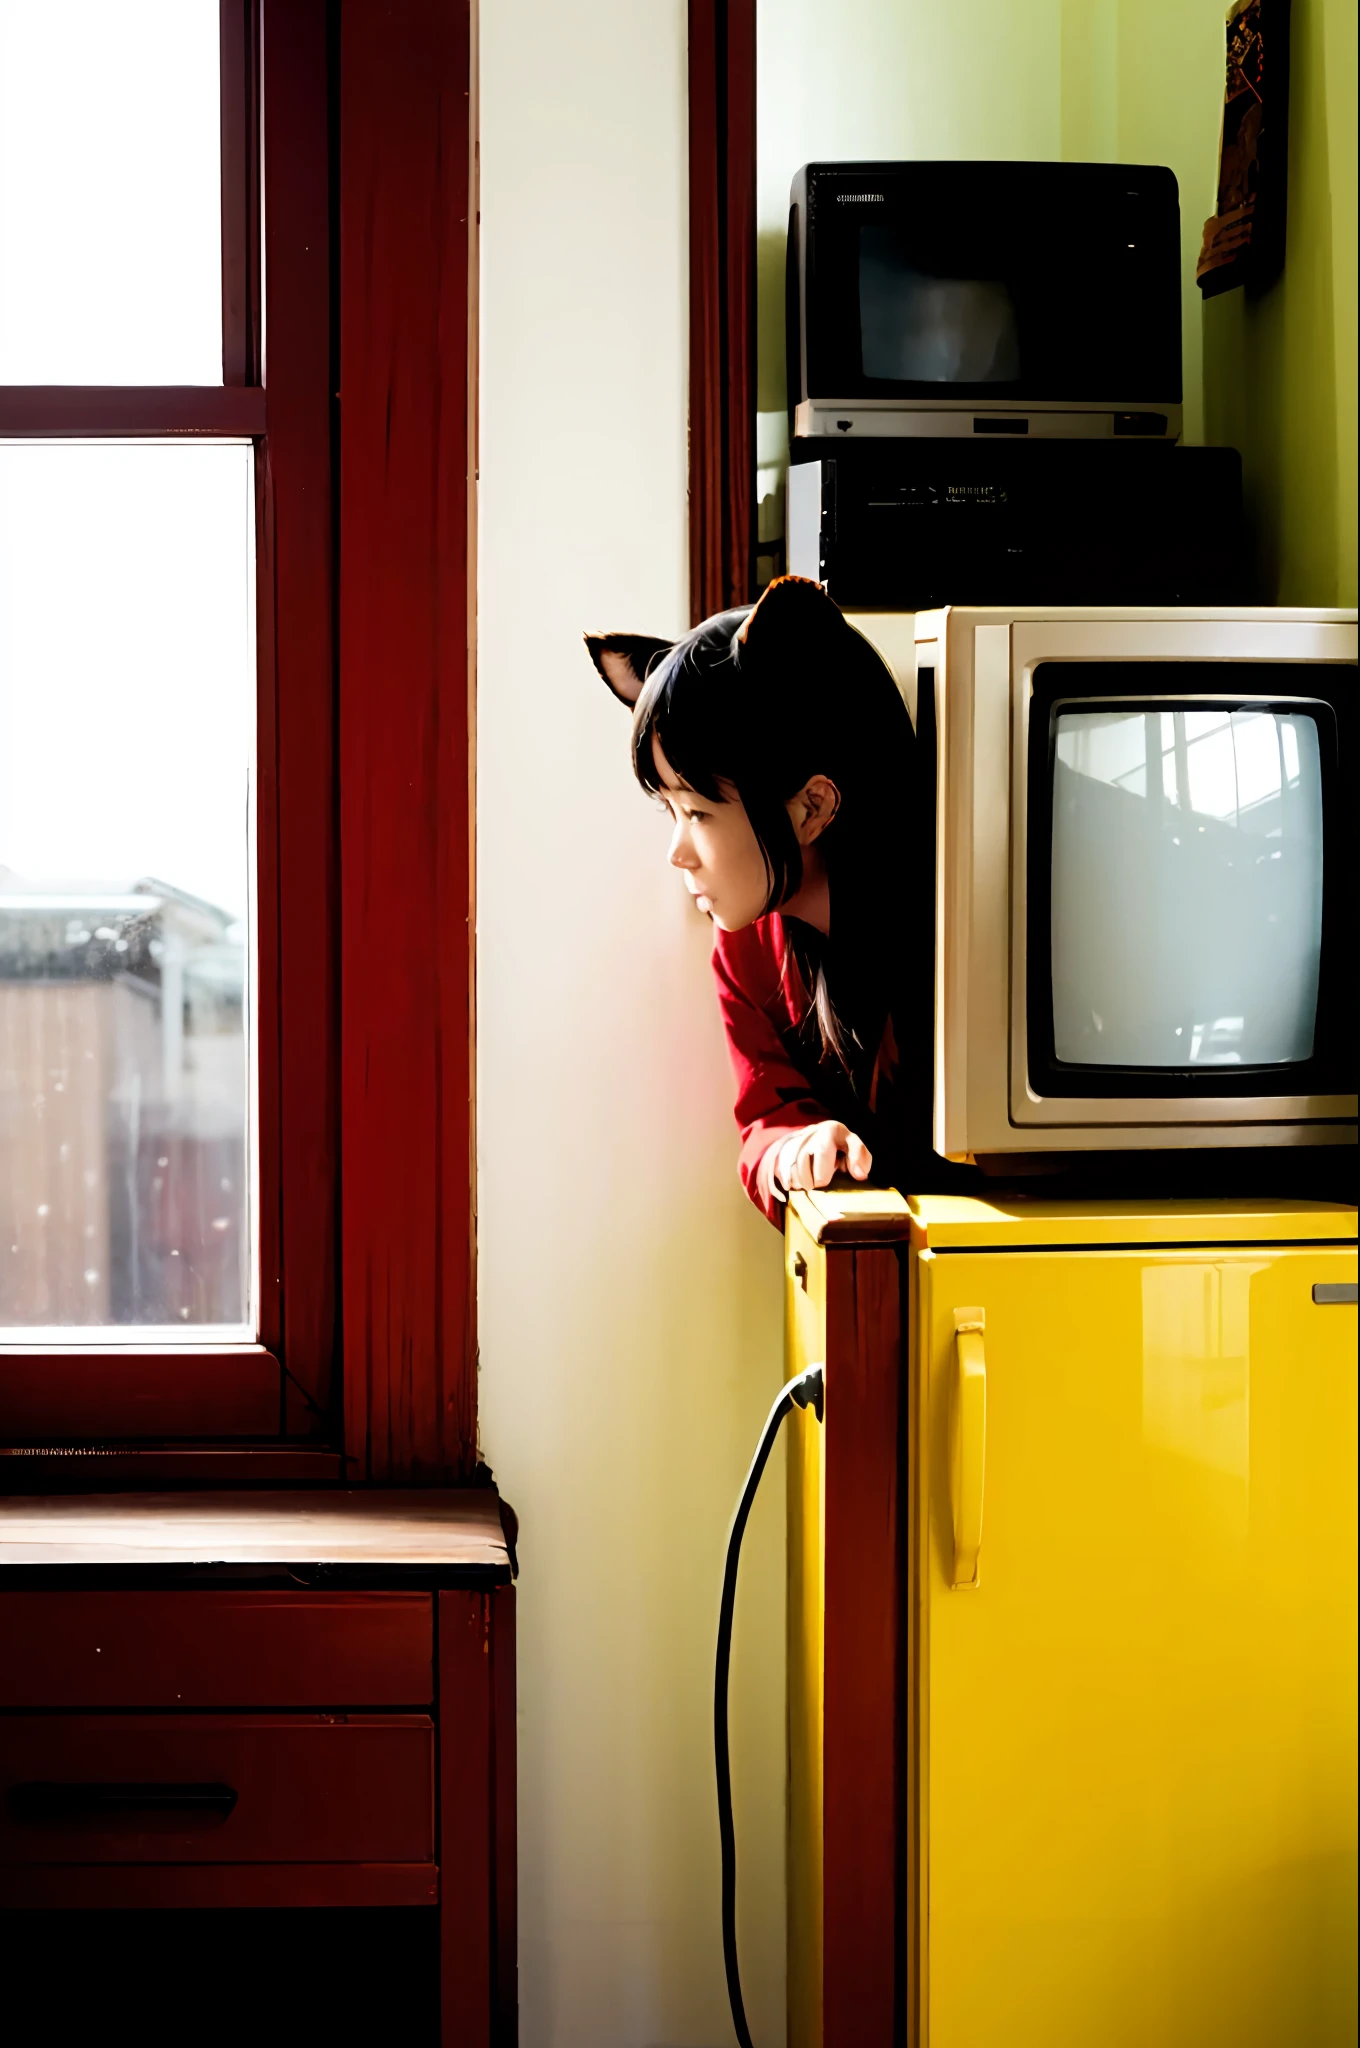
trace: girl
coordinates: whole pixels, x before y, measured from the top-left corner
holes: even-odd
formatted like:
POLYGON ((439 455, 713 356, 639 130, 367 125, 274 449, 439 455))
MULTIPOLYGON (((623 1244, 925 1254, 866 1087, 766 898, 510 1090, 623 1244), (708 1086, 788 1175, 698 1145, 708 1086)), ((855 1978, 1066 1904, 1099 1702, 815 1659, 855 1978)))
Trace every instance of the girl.
POLYGON ((895 683, 882 659, 815 582, 784 576, 752 608, 719 613, 675 643, 628 634, 586 635, 592 659, 613 692, 633 710, 632 762, 640 784, 663 805, 673 824, 668 857, 715 928, 713 967, 736 1080, 742 1182, 754 1202, 777 1224, 788 1190, 825 1187, 837 1172, 920 1189, 942 1166, 930 1153, 931 925, 912 886, 929 888, 933 863, 913 858, 924 831, 911 724, 895 683))

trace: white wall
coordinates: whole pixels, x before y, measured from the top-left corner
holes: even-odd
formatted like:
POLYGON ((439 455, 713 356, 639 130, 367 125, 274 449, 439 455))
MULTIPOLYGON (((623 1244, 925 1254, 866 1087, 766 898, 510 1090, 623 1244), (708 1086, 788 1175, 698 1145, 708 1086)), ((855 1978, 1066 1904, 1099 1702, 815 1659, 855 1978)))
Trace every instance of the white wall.
MULTIPOLYGON (((708 932, 664 863, 665 830, 629 775, 626 718, 595 677, 579 639, 584 627, 677 631, 686 625, 686 215, 685 0, 496 0, 481 18, 482 266, 478 882, 481 1423, 484 1452, 521 1517, 519 1718, 521 2001, 524 2048, 714 2048, 729 2041, 718 1922, 718 1852, 711 1763, 711 1668, 722 1553, 731 1507, 780 1371, 780 1240, 744 1201, 736 1181, 730 1080, 708 968, 708 932)), ((757 2040, 782 2042, 784 1758, 782 1476, 776 1460, 749 1537, 734 1679, 743 1951, 757 2040)))
MULTIPOLYGON (((713 2048, 730 2040, 722 1983, 708 1692, 722 1548, 737 1487, 780 1370, 779 1241, 738 1193, 728 1074, 707 967, 708 935, 663 862, 665 832, 628 775, 625 718, 595 678, 579 641, 583 627, 680 630, 685 622, 686 283, 685 0, 496 0, 481 18, 483 332, 480 563, 478 886, 481 1410, 484 1451, 522 1518, 520 1697, 521 1980, 524 2048, 713 2048)), ((1164 156, 1193 141, 1194 185, 1214 158, 1220 0, 1187 8, 1185 73, 1172 0, 1159 0, 1154 60, 1173 74, 1161 96, 1127 89, 1140 49, 1130 0, 838 0, 760 0, 762 327, 772 284, 777 337, 786 182, 799 162, 819 155, 1164 156)), ((782 2041, 783 1785, 782 1465, 776 1459, 752 1527, 734 1675, 743 1950, 756 2040, 782 2041)), ((1187 421, 1197 418, 1197 355, 1187 346, 1187 421)), ((1182 178, 1183 209, 1197 245, 1200 197, 1182 178)), ((1198 351, 1198 294, 1186 330, 1198 351)))

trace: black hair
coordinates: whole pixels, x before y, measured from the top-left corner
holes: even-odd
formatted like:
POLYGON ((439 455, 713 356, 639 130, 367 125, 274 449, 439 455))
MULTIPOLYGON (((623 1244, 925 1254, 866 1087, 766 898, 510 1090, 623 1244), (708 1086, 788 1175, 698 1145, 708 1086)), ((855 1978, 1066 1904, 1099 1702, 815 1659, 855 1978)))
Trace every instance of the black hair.
POLYGON ((743 804, 764 860, 769 883, 765 913, 777 910, 801 885, 804 861, 785 804, 815 775, 825 775, 840 791, 840 807, 818 840, 833 902, 830 940, 796 918, 785 920, 786 958, 810 996, 820 1058, 836 1060, 856 1085, 868 1079, 893 997, 891 918, 904 908, 915 810, 913 729, 901 696, 885 661, 816 584, 790 576, 772 584, 755 607, 726 611, 703 622, 673 646, 653 653, 633 714, 632 755, 636 779, 653 796, 662 793, 651 744, 655 737, 675 774, 709 801, 722 801, 721 782, 732 786, 743 804))

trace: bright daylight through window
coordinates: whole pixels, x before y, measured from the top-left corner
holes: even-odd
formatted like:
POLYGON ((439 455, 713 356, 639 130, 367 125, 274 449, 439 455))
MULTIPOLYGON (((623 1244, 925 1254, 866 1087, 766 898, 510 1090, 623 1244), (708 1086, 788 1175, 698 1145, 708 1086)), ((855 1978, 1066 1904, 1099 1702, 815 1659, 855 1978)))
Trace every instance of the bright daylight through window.
POLYGON ((219 10, 214 0, 0 0, 0 384, 221 384, 221 298, 219 10))
MULTIPOLYGON (((0 1333, 6 1341, 254 1336, 256 1308, 252 1181, 252 778, 255 688, 253 453, 248 442, 119 440, 113 419, 104 439, 0 441, 0 1187, 0 1333)), ((219 11, 215 0, 159 0, 110 9, 99 0, 0 1, 0 385, 221 384, 219 11)))

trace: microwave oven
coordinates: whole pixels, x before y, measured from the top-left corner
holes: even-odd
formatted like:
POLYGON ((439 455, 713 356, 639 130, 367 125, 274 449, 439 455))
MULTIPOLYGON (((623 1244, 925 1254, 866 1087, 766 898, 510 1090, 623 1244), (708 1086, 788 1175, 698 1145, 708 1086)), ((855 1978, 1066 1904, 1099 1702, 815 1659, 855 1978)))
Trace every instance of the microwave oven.
POLYGON ((1179 200, 1175 176, 1163 166, 1028 162, 901 161, 809 164, 797 171, 791 190, 786 273, 786 350, 791 435, 796 437, 977 436, 1179 438, 1182 416, 1179 200))
POLYGON ((893 668, 911 709, 934 798, 934 1150, 950 1159, 1012 1154, 1355 1143, 1357 1125, 1356 816, 1360 806, 1356 612, 1324 609, 1048 607, 847 614, 893 668))

